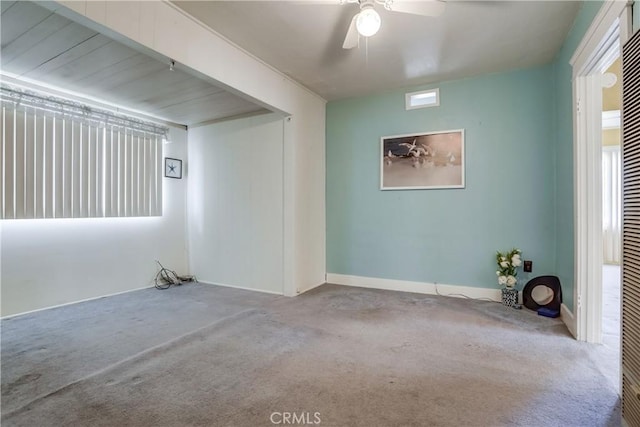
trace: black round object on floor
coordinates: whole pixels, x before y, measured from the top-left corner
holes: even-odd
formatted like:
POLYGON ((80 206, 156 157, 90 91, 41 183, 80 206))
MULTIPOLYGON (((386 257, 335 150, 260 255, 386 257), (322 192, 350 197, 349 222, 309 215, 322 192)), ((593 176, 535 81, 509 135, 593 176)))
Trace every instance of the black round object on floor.
POLYGON ((525 286, 523 290, 523 305, 531 310, 535 311, 543 307, 560 312, 562 300, 562 291, 559 278, 555 276, 539 276, 529 281, 525 286), (543 287, 548 288, 546 298, 536 301, 533 296, 533 294, 538 287, 543 287), (551 294, 548 293, 550 289, 551 294))

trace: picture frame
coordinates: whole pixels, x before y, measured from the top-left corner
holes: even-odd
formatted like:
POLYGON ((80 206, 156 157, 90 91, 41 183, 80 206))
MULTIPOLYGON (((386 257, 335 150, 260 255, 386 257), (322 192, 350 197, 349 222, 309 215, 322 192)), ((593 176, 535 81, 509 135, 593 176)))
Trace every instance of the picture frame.
POLYGON ((179 159, 166 157, 164 164, 164 176, 168 178, 178 179, 182 179, 182 160, 179 159))
POLYGON ((454 189, 465 188, 465 140, 464 129, 453 130, 435 131, 381 137, 380 146, 380 190, 454 189))

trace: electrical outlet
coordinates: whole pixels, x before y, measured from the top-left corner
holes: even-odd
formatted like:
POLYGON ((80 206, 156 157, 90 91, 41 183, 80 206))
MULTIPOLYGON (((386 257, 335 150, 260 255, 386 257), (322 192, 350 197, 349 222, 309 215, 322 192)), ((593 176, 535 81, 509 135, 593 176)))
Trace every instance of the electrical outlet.
POLYGON ((525 260, 524 263, 523 271, 528 273, 532 272, 532 261, 528 260, 525 260))

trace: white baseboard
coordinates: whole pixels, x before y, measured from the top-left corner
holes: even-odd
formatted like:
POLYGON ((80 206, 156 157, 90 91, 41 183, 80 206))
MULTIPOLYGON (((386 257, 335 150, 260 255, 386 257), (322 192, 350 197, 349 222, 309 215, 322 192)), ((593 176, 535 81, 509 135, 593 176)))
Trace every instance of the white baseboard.
POLYGON ((81 303, 104 298, 114 296, 145 289, 153 288, 154 284, 150 286, 148 286, 112 293, 98 296, 56 305, 28 311, 22 312, 0 317, 2 320, 24 315, 30 314, 46 310, 67 306, 81 303))
POLYGON ((203 280, 198 279, 198 283, 207 285, 216 286, 226 287, 250 291, 259 292, 275 295, 283 296, 283 292, 278 292, 260 289, 255 288, 243 287, 239 286, 220 283, 203 280))
POLYGON ((564 303, 561 306, 561 318, 567 327, 572 336, 577 339, 577 327, 576 320, 573 314, 564 303))
POLYGON ((350 286, 397 291, 464 298, 466 297, 476 299, 488 299, 497 302, 501 302, 501 290, 492 288, 483 288, 431 283, 376 278, 335 274, 327 273, 327 283, 350 286))

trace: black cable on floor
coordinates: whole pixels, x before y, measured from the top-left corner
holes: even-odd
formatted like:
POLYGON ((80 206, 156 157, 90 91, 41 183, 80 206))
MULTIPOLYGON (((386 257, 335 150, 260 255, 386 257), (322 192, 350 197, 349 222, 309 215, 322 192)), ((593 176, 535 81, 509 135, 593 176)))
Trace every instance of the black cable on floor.
POLYGON ((178 276, 176 272, 172 270, 165 268, 157 259, 156 262, 160 267, 160 269, 156 275, 155 280, 155 287, 160 290, 165 290, 169 288, 173 285, 178 286, 184 283, 189 282, 197 282, 196 276, 178 276))

